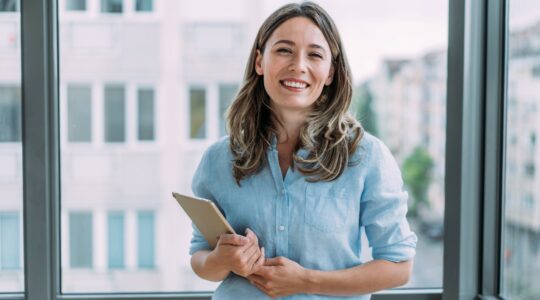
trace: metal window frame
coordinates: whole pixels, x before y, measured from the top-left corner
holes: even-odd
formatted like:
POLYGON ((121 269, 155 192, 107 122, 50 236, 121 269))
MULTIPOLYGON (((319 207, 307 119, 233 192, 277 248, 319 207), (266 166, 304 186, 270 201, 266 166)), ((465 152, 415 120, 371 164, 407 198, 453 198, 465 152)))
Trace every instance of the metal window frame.
MULTIPOLYGON (((495 244, 500 246, 500 220, 502 205, 502 179, 503 132, 504 91, 501 87, 505 70, 500 63, 504 56, 504 0, 449 0, 447 114, 445 204, 444 289, 400 289, 373 294, 373 300, 400 299, 497 299, 500 249, 491 250, 495 244)), ((21 1, 23 126, 24 209, 24 244, 25 294, 0 294, 0 299, 56 300, 131 299, 210 299, 212 293, 76 294, 62 294, 60 287, 61 280, 59 246, 60 210, 60 182, 58 74, 58 28, 57 1, 21 1)))
POLYGON ((484 54, 485 1, 450 0, 449 12, 448 65, 447 90, 447 135, 446 139, 445 220, 443 299, 474 299, 478 293, 480 257, 480 232, 482 184, 483 168, 482 154, 483 148, 483 118, 484 54))
POLYGON ((23 176, 24 267, 25 299, 55 299, 59 281, 58 238, 59 218, 59 180, 60 176, 59 161, 58 67, 57 26, 57 1, 21 1, 22 110, 23 176))
POLYGON ((486 4, 487 18, 486 27, 486 49, 485 53, 486 63, 485 102, 484 177, 482 260, 480 299, 503 299, 501 295, 502 266, 501 261, 504 244, 503 230, 505 186, 504 182, 505 166, 505 149, 506 133, 505 118, 506 114, 507 70, 507 45, 508 29, 507 25, 508 1, 504 0, 488 0, 486 4))

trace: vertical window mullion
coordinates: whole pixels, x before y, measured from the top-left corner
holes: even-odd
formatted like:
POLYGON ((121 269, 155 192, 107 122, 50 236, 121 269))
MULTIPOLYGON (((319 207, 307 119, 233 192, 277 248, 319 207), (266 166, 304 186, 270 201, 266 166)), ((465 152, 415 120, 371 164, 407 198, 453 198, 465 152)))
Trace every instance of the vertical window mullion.
POLYGON ((23 180, 24 260, 25 297, 28 300, 54 300, 59 290, 58 238, 59 222, 59 157, 58 74, 57 1, 21 1, 21 19, 22 97, 23 180))
POLYGON ((483 175, 483 117, 484 113, 483 102, 484 70, 485 1, 451 0, 449 4, 448 74, 447 81, 447 113, 445 197, 445 226, 443 293, 443 299, 473 299, 478 295, 480 274, 481 228, 480 222, 483 175))
POLYGON ((506 15, 506 0, 485 1, 487 6, 486 49, 486 74, 485 97, 484 183, 482 268, 481 273, 482 282, 481 291, 482 296, 489 296, 498 297, 500 290, 500 276, 501 268, 500 263, 502 247, 501 231, 503 202, 503 166, 504 131, 505 89, 505 69, 506 61, 505 57, 506 15))

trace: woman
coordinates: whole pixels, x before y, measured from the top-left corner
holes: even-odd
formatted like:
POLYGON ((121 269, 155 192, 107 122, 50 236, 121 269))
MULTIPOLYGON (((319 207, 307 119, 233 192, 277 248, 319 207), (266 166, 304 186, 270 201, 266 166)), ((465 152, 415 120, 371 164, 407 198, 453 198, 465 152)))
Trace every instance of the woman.
POLYGON ((246 69, 244 83, 228 112, 228 124, 230 135, 214 144, 206 151, 194 177, 192 187, 195 195, 215 201, 236 231, 247 235, 221 235, 215 249, 211 249, 195 227, 190 249, 192 269, 203 279, 223 282, 214 293, 214 299, 262 299, 292 295, 291 299, 321 299, 332 296, 349 296, 355 299, 369 299, 372 292, 405 284, 410 277, 417 238, 410 230, 406 220, 407 194, 403 190, 400 172, 390 152, 380 141, 363 130, 360 125, 347 111, 351 101, 352 87, 351 74, 337 29, 325 11, 312 2, 282 6, 260 26, 246 69), (365 229, 375 260, 363 264, 361 258, 360 227, 365 229))

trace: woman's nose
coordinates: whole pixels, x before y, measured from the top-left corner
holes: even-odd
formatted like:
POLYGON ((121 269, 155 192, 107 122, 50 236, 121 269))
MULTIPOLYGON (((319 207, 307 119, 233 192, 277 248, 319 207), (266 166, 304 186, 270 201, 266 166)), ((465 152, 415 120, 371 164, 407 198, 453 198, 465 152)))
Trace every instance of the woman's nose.
POLYGON ((295 55, 293 58, 289 67, 289 70, 295 72, 301 73, 305 73, 306 71, 306 67, 307 67, 305 59, 303 56, 304 55, 295 55))

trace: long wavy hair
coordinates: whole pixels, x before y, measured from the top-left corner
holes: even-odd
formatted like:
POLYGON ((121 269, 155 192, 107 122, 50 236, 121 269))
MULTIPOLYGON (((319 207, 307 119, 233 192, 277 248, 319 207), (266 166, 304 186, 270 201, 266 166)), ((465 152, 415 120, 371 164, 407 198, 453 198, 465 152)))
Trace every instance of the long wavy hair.
POLYGON ((330 47, 334 72, 332 83, 324 87, 321 94, 314 104, 313 108, 300 132, 298 147, 306 149, 309 154, 304 158, 295 154, 293 158, 293 166, 306 176, 308 181, 331 181, 339 177, 347 166, 353 163, 350 158, 355 151, 364 133, 362 126, 348 111, 352 96, 352 76, 337 28, 328 14, 317 4, 310 2, 304 2, 299 4, 289 4, 280 8, 268 17, 261 26, 254 42, 245 71, 243 84, 226 114, 228 131, 230 136, 230 146, 233 156, 233 173, 238 185, 244 177, 257 173, 266 161, 266 153, 271 144, 272 135, 277 137, 277 128, 282 125, 275 116, 270 104, 270 98, 264 87, 263 76, 258 75, 255 70, 255 63, 258 49, 262 54, 267 41, 275 30, 284 22, 295 17, 305 17, 312 21, 322 32, 330 47))

